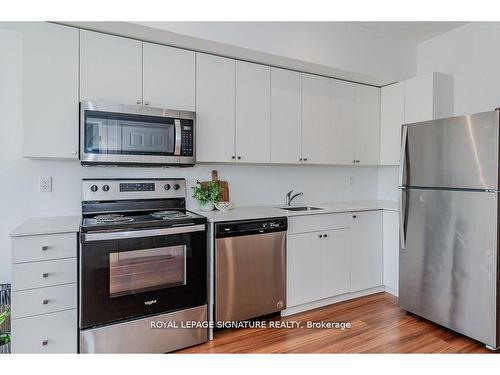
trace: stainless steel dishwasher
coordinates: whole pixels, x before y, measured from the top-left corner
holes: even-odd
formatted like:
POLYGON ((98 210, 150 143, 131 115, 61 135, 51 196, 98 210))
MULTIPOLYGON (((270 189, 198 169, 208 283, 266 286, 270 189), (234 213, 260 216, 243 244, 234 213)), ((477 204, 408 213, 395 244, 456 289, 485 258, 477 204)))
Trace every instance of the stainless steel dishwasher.
POLYGON ((238 321, 258 317, 277 312, 286 308, 286 240, 287 218, 279 218, 226 222, 215 225, 216 246, 215 251, 215 321, 238 321))

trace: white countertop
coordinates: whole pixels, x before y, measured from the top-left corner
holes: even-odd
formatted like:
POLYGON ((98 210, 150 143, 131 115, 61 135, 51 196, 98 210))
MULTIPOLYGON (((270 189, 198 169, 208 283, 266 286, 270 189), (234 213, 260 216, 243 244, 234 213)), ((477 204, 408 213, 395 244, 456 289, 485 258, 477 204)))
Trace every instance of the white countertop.
POLYGON ((65 233, 78 232, 80 227, 81 220, 81 216, 67 216, 45 217, 35 217, 29 218, 21 224, 10 233, 11 237, 38 235, 48 234, 65 233))
POLYGON ((398 202, 394 201, 374 200, 368 200, 366 201, 358 201, 336 202, 312 204, 302 204, 299 206, 309 206, 321 208, 321 210, 301 211, 288 211, 280 209, 278 205, 274 206, 237 207, 230 210, 221 212, 216 210, 208 212, 196 211, 197 213, 206 217, 209 222, 219 222, 241 220, 287 216, 287 217, 333 213, 378 210, 385 210, 398 211, 398 202))

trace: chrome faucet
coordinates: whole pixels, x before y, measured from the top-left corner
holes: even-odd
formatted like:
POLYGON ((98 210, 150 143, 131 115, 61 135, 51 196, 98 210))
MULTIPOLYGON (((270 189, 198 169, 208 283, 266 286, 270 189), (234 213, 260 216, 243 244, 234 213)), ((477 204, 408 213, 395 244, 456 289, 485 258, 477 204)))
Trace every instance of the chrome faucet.
POLYGON ((294 190, 290 190, 286 195, 286 204, 287 206, 291 206, 292 201, 298 196, 302 196, 303 194, 303 192, 300 192, 292 195, 293 191, 294 190))

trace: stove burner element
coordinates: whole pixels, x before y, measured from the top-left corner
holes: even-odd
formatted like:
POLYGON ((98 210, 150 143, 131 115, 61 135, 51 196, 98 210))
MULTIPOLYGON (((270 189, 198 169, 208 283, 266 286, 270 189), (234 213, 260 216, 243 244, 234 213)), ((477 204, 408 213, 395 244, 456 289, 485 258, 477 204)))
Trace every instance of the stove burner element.
POLYGON ((160 219, 170 219, 185 218, 189 217, 189 215, 183 212, 172 210, 167 210, 165 211, 158 211, 151 214, 151 216, 160 219))
POLYGON ((103 215, 98 215, 94 217, 95 220, 102 223, 111 222, 127 222, 134 221, 134 219, 133 218, 124 216, 120 214, 107 214, 103 215))

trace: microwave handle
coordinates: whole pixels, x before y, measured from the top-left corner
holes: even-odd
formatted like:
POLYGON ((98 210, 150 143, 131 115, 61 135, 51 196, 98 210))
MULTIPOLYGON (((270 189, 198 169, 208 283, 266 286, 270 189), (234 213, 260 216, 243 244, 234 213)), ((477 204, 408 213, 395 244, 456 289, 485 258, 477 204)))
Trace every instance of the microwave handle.
POLYGON ((181 154, 181 143, 182 139, 181 128, 181 124, 180 119, 174 119, 175 129, 175 146, 174 155, 176 156, 180 156, 181 154))

